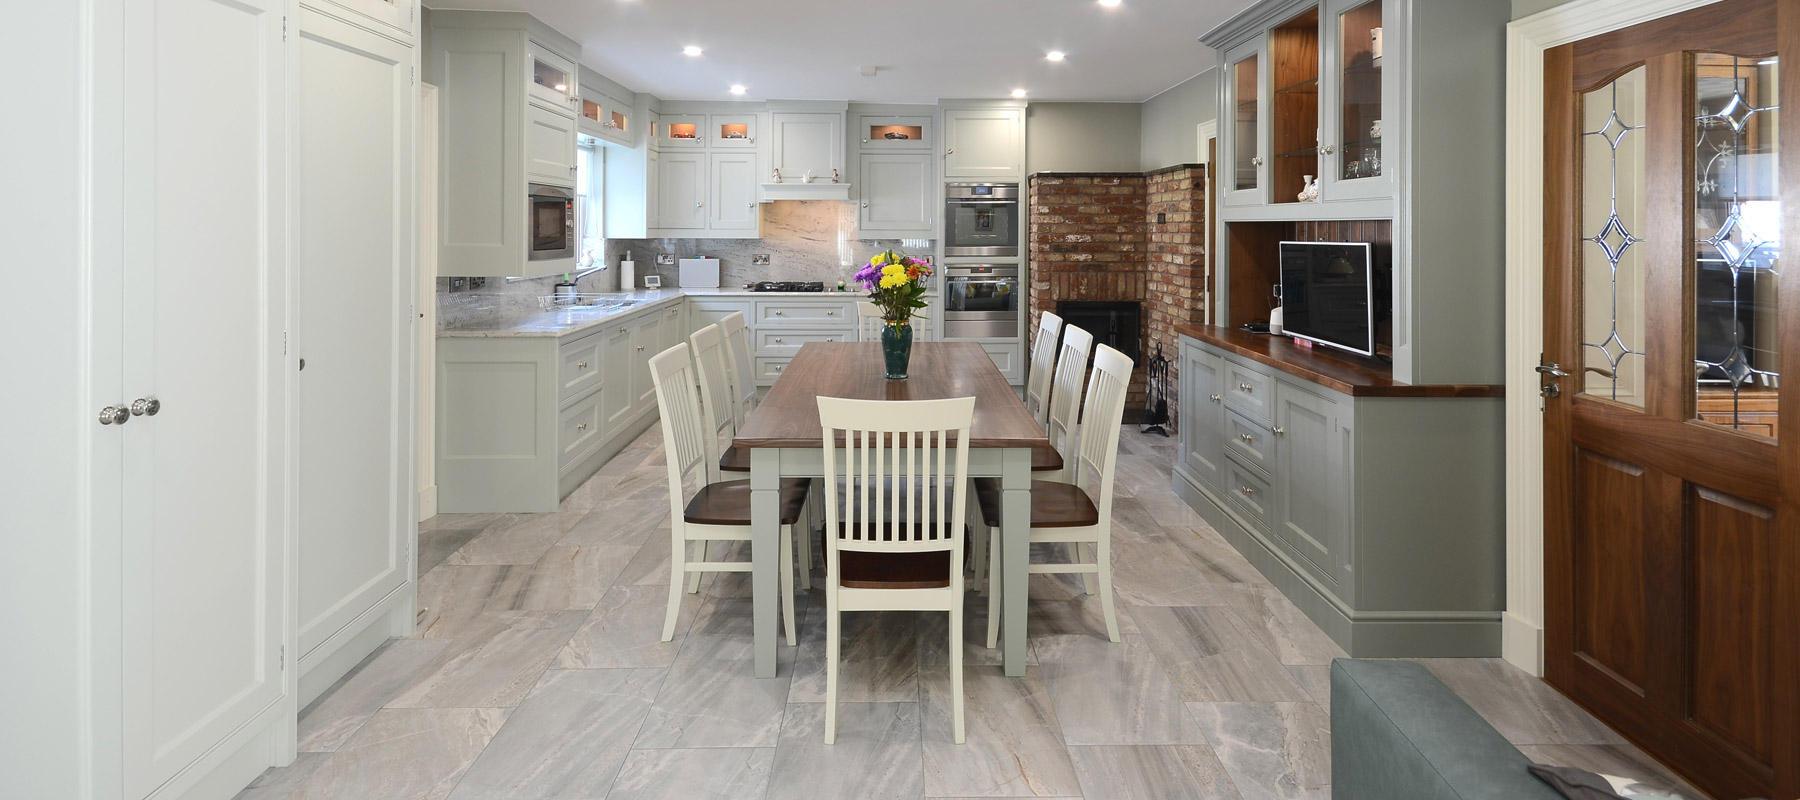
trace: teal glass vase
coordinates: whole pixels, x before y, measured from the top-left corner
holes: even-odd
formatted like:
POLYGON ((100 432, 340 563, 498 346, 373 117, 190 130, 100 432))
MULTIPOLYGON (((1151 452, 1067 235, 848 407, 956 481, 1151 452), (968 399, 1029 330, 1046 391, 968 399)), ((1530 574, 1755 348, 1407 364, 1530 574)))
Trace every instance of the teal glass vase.
POLYGON ((881 341, 887 379, 896 380, 905 380, 908 376, 908 368, 913 338, 913 331, 909 322, 888 322, 882 328, 881 341))

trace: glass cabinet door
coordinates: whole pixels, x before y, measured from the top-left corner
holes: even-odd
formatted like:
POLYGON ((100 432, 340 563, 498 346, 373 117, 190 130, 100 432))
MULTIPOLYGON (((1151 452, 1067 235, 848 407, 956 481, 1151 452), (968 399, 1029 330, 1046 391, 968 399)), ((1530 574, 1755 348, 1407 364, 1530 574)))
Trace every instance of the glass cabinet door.
POLYGON ((535 43, 530 43, 527 58, 530 71, 527 87, 529 97, 543 105, 567 113, 573 113, 571 99, 575 92, 574 66, 571 62, 543 48, 535 43))
POLYGON ((1320 85, 1319 8, 1311 8, 1271 29, 1268 42, 1269 84, 1271 88, 1270 121, 1273 159, 1268 172, 1268 187, 1272 203, 1303 203, 1302 196, 1320 173, 1320 85))
POLYGON ((1323 33, 1328 84, 1322 97, 1321 183, 1324 200, 1392 197, 1392 168, 1387 159, 1391 149, 1384 146, 1384 118, 1385 100, 1392 92, 1383 65, 1394 56, 1384 37, 1384 0, 1328 0, 1323 33))
POLYGON ((1228 138, 1228 154, 1224 160, 1231 164, 1231 170, 1222 182, 1225 189, 1221 202, 1232 205, 1256 204, 1264 202, 1263 183, 1264 168, 1263 141, 1265 126, 1263 110, 1263 51, 1267 37, 1260 37, 1229 54, 1224 96, 1231 123, 1228 138))

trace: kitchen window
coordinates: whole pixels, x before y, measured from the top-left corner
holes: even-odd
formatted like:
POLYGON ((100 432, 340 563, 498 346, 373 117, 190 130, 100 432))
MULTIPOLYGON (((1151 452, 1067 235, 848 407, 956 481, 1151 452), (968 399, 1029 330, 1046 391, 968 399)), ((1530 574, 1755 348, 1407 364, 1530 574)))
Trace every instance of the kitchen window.
POLYGON ((598 144, 589 138, 578 148, 576 186, 577 268, 584 271, 604 266, 605 156, 598 144))

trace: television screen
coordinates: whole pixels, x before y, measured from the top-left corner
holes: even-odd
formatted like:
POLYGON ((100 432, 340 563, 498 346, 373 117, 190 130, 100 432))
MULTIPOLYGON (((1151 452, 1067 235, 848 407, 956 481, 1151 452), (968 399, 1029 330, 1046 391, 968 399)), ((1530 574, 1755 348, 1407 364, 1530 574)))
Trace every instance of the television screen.
POLYGON ((1363 243, 1308 242, 1281 242, 1279 246, 1284 333, 1362 355, 1374 355, 1374 329, 1376 321, 1376 298, 1371 266, 1371 245, 1363 243))

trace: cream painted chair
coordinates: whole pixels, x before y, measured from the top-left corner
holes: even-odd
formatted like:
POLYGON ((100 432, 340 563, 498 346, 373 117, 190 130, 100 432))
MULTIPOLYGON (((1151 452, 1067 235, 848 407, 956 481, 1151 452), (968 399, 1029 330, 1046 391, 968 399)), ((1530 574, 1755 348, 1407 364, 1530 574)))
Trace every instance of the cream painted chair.
POLYGON ((1041 313, 1032 347, 1024 398, 1027 408, 1033 415, 1041 427, 1047 427, 1050 408, 1050 387, 1063 320, 1056 314, 1046 311, 1041 313))
MULTIPOLYGON (((671 509, 670 590, 662 641, 671 641, 679 614, 682 590, 689 573, 751 571, 751 562, 719 562, 707 560, 708 543, 751 540, 750 483, 746 480, 714 482, 707 479, 716 473, 716 426, 698 394, 696 368, 687 343, 680 343, 653 357, 649 362, 660 414, 668 476, 671 509), (698 547, 700 559, 689 560, 689 546, 698 547), (698 485, 691 498, 687 492, 690 481, 698 485)), ((778 558, 781 571, 782 611, 789 646, 796 644, 793 580, 793 526, 800 522, 808 494, 808 480, 792 479, 782 481, 779 508, 782 527, 778 558)))
POLYGON ((949 613, 949 651, 955 743, 965 742, 962 660, 963 572, 968 436, 975 398, 910 401, 875 401, 822 397, 817 399, 822 427, 825 475, 844 477, 843 508, 839 511, 839 482, 829 476, 824 482, 827 541, 826 551, 827 665, 825 744, 835 741, 842 613, 848 612, 905 610, 940 611, 949 613))
POLYGON ((727 363, 727 373, 733 396, 732 413, 734 425, 741 428, 747 415, 757 405, 757 378, 755 373, 746 320, 742 312, 731 312, 718 323, 732 358, 727 363))
MULTIPOLYGON (((1046 430, 1057 458, 1052 463, 1034 464, 1033 474, 1045 476, 1043 480, 1067 483, 1073 481, 1074 451, 1082 385, 1093 343, 1093 336, 1079 326, 1061 325, 1062 337, 1053 377, 1049 382, 1049 398, 1046 430)), ((992 593, 993 587, 988 584, 986 577, 991 556, 987 538, 978 536, 971 544, 971 567, 977 589, 992 593)), ((1094 593, 1091 576, 1084 576, 1087 593, 1094 593)), ((1075 545, 1070 545, 1071 562, 1079 560, 1075 545)), ((980 524, 979 520, 971 519, 972 524, 980 524)))
MULTIPOLYGON (((696 331, 690 338, 703 404, 713 412, 709 415, 715 427, 715 439, 724 454, 717 461, 717 471, 707 479, 715 483, 722 479, 721 472, 745 473, 749 470, 749 456, 730 443, 738 430, 730 411, 733 391, 729 381, 729 365, 732 360, 718 325, 713 324, 696 331)), ((799 539, 799 563, 805 565, 800 571, 801 589, 811 589, 811 535, 801 535, 799 539)), ((808 515, 817 527, 819 510, 815 494, 809 492, 808 507, 814 512, 808 515)), ((697 591, 700 575, 696 573, 689 577, 689 593, 697 591)))
MULTIPOLYGON (((1094 368, 1088 380, 1078 448, 1073 454, 1071 482, 1032 480, 1030 543, 1069 543, 1088 557, 1071 559, 1074 563, 1028 564, 1028 573, 1081 573, 1096 576, 1109 640, 1119 642, 1112 583, 1110 544, 1113 496, 1119 436, 1133 361, 1115 349, 1101 345, 1094 356, 1094 368)), ((986 533, 990 549, 997 546, 1000 494, 997 480, 980 478, 974 482, 981 525, 974 535, 986 533)), ((990 563, 988 648, 996 646, 999 628, 1001 572, 990 563)), ((1093 583, 1088 580, 1087 593, 1095 594, 1093 583)))
MULTIPOLYGON (((879 342, 885 321, 882 317, 882 310, 880 306, 872 302, 863 302, 858 304, 858 342, 879 342)), ((919 321, 929 320, 928 316, 916 310, 913 315, 913 319, 919 321)))

